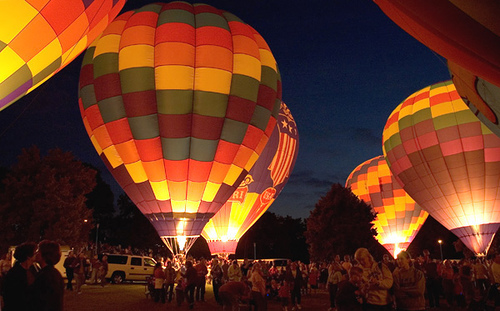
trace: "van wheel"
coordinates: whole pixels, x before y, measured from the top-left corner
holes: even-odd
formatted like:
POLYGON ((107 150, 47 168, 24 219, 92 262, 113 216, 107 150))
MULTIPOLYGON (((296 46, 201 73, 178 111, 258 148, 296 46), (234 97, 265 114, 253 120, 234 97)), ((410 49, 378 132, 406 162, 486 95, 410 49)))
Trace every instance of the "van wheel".
POLYGON ((124 273, 120 272, 114 272, 112 275, 111 279, 114 284, 120 284, 124 281, 125 277, 124 273))

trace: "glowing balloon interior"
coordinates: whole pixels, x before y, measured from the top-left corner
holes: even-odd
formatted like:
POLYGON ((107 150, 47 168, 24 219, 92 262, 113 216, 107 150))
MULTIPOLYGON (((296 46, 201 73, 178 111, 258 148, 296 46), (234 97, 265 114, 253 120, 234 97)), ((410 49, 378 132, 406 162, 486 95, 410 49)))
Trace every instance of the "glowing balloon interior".
POLYGON ((126 0, 43 0, 39 1, 29 0, 2 0, 0 6, 0 112, 15 101, 35 88, 48 79, 67 65, 90 45, 93 40, 98 37, 109 23, 118 15, 126 0))
POLYGON ((500 138, 493 133, 472 113, 461 99, 451 81, 447 81, 427 87, 411 95, 392 112, 385 126, 383 134, 383 146, 384 154, 392 172, 403 187, 417 203, 433 217, 462 240, 466 246, 477 254, 485 254, 496 232, 500 226, 500 197, 499 193, 500 159, 500 138))
POLYGON ((298 134, 296 124, 288 108, 285 103, 281 103, 281 107, 276 126, 264 150, 254 166, 238 188, 215 216, 211 218, 203 230, 202 235, 207 241, 212 254, 234 254, 239 240, 245 233, 265 212, 272 204, 283 189, 291 174, 298 154, 298 134))
POLYGON ((377 214, 377 216, 373 223, 378 234, 376 238, 391 254, 395 258, 400 251, 406 249, 416 235, 429 215, 411 198, 395 179, 390 170, 383 156, 379 156, 366 161, 355 168, 349 176, 346 182, 346 187, 350 187, 352 192, 372 207, 377 214))
POLYGON ((80 77, 80 105, 83 121, 94 147, 127 194, 149 220, 162 238, 199 236, 206 223, 222 206, 240 184, 258 159, 274 129, 281 101, 281 82, 276 62, 266 42, 254 29, 230 13, 202 4, 191 5, 185 2, 172 2, 167 4, 155 3, 120 15, 106 29, 100 39, 95 41, 85 54, 80 77))

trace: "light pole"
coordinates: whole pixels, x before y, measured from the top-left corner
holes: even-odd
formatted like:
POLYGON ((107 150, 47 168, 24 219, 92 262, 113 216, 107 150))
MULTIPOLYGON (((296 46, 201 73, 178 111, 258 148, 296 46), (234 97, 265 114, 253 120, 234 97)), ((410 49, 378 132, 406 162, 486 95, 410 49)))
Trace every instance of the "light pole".
POLYGON ((440 239, 439 241, 438 239, 438 243, 440 248, 441 261, 443 261, 443 257, 442 244, 443 241, 440 239))
POLYGON ((99 223, 97 223, 96 226, 96 255, 100 254, 99 253, 98 248, 99 248, 98 243, 98 235, 99 227, 99 223))

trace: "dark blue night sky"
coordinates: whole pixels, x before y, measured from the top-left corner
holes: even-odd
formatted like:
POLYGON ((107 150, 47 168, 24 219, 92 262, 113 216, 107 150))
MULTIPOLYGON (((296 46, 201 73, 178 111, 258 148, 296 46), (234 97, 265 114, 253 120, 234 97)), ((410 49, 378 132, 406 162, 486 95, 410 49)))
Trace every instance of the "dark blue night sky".
MULTIPOLYGON (((376 4, 368 0, 315 0, 307 1, 285 0, 255 0, 251 1, 207 0, 206 3, 231 12, 252 26, 265 38, 273 52, 281 71, 283 86, 283 98, 296 120, 300 137, 300 148, 295 170, 280 196, 269 210, 278 214, 306 218, 316 203, 329 189, 332 183, 344 183, 350 172, 359 164, 382 153, 381 143, 382 131, 387 118, 394 108, 409 95, 425 86, 449 79, 446 61, 408 35, 383 14, 376 4)), ((81 121, 78 105, 78 78, 81 56, 70 65, 37 89, 0 113, 0 166, 10 166, 25 147, 36 145, 44 152, 56 147, 72 152, 78 159, 92 164, 100 169, 106 182, 119 194, 119 188, 105 168, 91 144, 81 121)), ((129 0, 124 11, 140 7, 150 1, 129 0)))

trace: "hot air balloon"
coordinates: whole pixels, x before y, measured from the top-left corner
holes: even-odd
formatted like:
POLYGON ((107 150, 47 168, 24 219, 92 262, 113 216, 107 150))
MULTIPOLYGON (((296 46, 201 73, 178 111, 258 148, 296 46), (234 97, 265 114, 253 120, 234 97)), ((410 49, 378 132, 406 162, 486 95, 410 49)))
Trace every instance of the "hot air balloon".
POLYGON ((495 85, 500 86, 500 32, 500 25, 497 20, 500 13, 500 3, 495 1, 443 0, 373 0, 388 17, 404 30, 422 43, 448 60, 454 62, 495 85))
POLYGON ((346 187, 350 187, 352 192, 372 207, 375 212, 377 212, 377 216, 373 223, 378 234, 376 238, 391 254, 395 258, 400 251, 406 249, 416 235, 429 215, 417 204, 399 184, 392 174, 383 156, 378 156, 362 163, 353 170, 347 179, 346 183, 346 187))
POLYGON ((20 0, 6 0, 0 2, 0 62, 1 66, 0 75, 0 111, 41 84, 63 68, 88 47, 92 41, 100 35, 104 29, 118 14, 124 5, 125 0, 42 0, 38 1, 20 0))
POLYGON ((275 127, 281 101, 281 84, 276 62, 266 42, 255 30, 232 14, 204 4, 191 5, 185 2, 172 2, 167 4, 155 3, 120 15, 106 29, 101 38, 93 43, 85 55, 80 76, 80 105, 83 121, 94 147, 127 194, 150 221, 171 251, 176 253, 186 245, 185 252, 199 235, 208 221, 222 206, 241 183, 261 154, 275 127))
POLYGON ((487 252, 492 239, 500 226, 500 196, 499 192, 500 172, 500 138, 493 133, 470 111, 460 97, 451 81, 447 81, 429 86, 411 95, 394 110, 388 119, 383 132, 383 148, 385 157, 394 176, 413 199, 435 219, 461 239, 467 247, 478 255, 483 255, 487 252))
POLYGON ((500 87, 491 83, 472 73, 459 65, 452 62, 448 62, 448 67, 450 71, 453 83, 462 99, 483 123, 498 136, 500 136, 500 125, 499 121, 500 113, 500 87))
POLYGON ((458 92, 474 113, 496 134, 500 135, 497 112, 500 111, 500 97, 498 93, 500 85, 500 25, 498 18, 500 11, 500 1, 441 0, 374 0, 386 15, 390 18, 399 26, 422 43, 448 60, 448 65, 452 75, 452 79, 458 92))
POLYGON ((238 188, 215 216, 211 218, 203 230, 202 235, 207 241, 211 254, 234 254, 239 240, 245 233, 265 212, 275 200, 282 190, 287 182, 293 169, 298 153, 298 134, 296 124, 286 104, 282 102, 276 126, 264 150, 254 166, 238 188))

